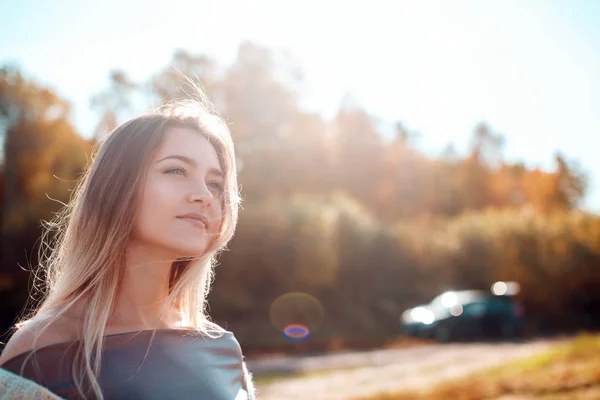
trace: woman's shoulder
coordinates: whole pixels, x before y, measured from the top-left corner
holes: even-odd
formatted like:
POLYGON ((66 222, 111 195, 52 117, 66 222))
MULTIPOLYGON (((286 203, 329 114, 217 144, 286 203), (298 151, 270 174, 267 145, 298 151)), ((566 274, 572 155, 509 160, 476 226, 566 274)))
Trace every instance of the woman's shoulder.
POLYGON ((232 331, 228 330, 213 322, 208 320, 203 322, 202 326, 194 329, 198 332, 202 332, 211 335, 221 336, 226 335, 235 336, 232 331))
POLYGON ((34 318, 22 324, 11 336, 0 356, 0 366, 9 360, 17 356, 45 346, 66 342, 74 339, 72 325, 66 321, 62 321, 62 318, 58 318, 51 322, 46 319, 34 318))

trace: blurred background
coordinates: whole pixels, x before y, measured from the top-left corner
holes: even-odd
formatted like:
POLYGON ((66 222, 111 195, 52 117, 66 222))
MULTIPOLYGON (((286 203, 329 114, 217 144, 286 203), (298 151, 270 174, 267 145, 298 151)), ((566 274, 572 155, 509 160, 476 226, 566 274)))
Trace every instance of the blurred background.
MULTIPOLYGON (((407 335, 407 312, 450 290, 474 290, 516 298, 516 315, 523 319, 523 334, 534 336, 593 329, 600 325, 600 76, 600 2, 591 0, 334 2, 330 1, 102 1, 0 1, 0 176, 2 232, 0 274, 0 330, 7 331, 27 300, 36 261, 41 220, 49 220, 68 198, 96 140, 126 120, 185 92, 185 76, 201 83, 230 127, 236 147, 244 204, 235 238, 220 260, 209 302, 212 319, 235 332, 247 354, 299 354, 382 347, 407 335), (495 282, 515 282, 520 289, 514 294, 490 289, 495 282)), ((413 320, 427 325, 427 317, 412 314, 413 320)))

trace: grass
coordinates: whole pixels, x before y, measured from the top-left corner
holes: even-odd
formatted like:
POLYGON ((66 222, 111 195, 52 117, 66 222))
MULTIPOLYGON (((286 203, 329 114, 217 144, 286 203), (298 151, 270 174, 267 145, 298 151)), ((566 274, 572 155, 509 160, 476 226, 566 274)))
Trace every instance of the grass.
MULTIPOLYGON (((312 377, 329 375, 333 373, 342 370, 340 369, 323 369, 323 370, 291 372, 287 373, 283 372, 272 373, 258 374, 253 374, 254 381, 256 385, 266 385, 275 382, 281 381, 282 379, 301 378, 307 378, 312 377)), ((346 368, 342 371, 351 371, 357 368, 346 368)))
POLYGON ((561 400, 566 399, 600 399, 600 335, 582 334, 571 341, 535 356, 476 373, 467 377, 443 383, 424 391, 411 391, 396 393, 385 393, 360 400, 404 400, 413 399, 420 400, 443 399, 473 400, 486 399, 518 400, 533 399, 561 400))

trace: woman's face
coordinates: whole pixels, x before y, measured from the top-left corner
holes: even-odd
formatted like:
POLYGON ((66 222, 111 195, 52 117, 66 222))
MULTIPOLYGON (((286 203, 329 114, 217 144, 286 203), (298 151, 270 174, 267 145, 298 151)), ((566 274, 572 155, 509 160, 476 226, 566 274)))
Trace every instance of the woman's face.
POLYGON ((205 252, 214 237, 220 231, 222 216, 222 204, 221 200, 224 183, 224 179, 217 153, 211 143, 198 131, 183 127, 173 127, 166 130, 164 138, 149 165, 142 192, 139 215, 134 227, 133 239, 157 250, 163 251, 175 258, 200 256, 205 252))

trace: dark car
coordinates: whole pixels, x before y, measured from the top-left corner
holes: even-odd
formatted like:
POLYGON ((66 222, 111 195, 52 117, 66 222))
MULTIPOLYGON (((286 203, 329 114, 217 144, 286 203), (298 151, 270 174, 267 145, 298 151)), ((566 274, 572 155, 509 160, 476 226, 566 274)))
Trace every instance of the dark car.
POLYGON ((505 291, 500 294, 479 290, 465 290, 461 291, 450 291, 440 294, 428 304, 422 305, 406 310, 401 317, 404 334, 411 336, 434 339, 441 342, 464 339, 493 338, 509 339, 518 337, 522 334, 523 320, 523 312, 522 308, 512 295, 505 291))

